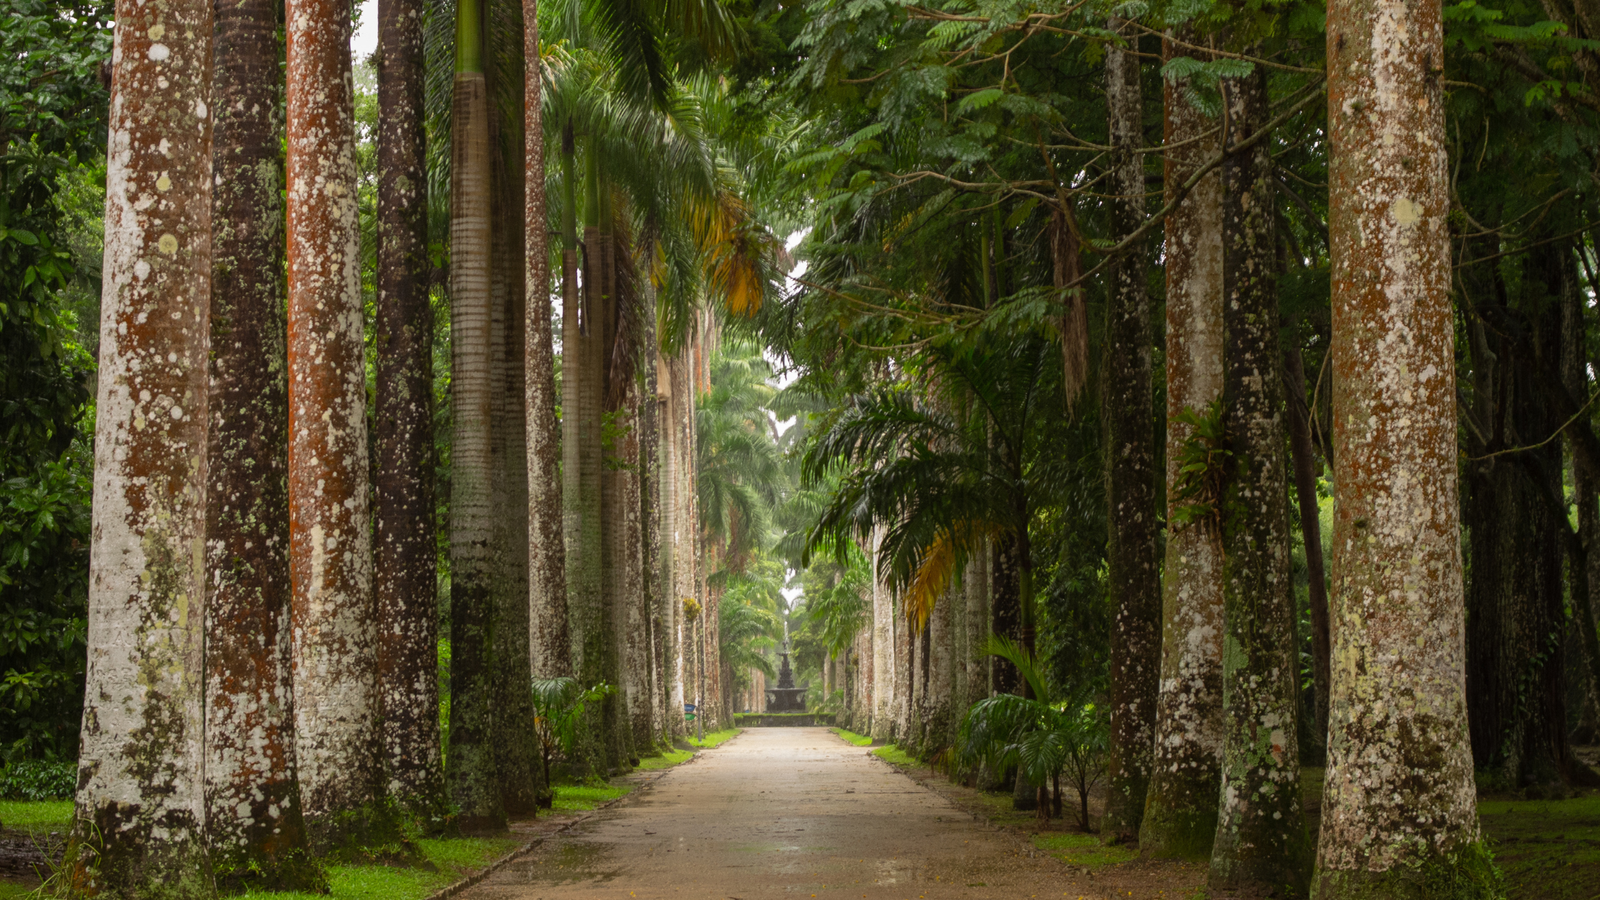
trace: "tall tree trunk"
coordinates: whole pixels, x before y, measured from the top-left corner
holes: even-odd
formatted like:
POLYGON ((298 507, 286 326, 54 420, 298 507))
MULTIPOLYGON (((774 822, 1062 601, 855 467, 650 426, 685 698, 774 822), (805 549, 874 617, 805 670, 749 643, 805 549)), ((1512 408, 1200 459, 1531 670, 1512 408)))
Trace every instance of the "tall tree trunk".
POLYGON ((625 593, 626 567, 624 544, 626 504, 620 442, 615 439, 615 431, 628 427, 620 395, 611 392, 612 359, 616 349, 619 320, 616 261, 618 240, 611 213, 611 185, 601 174, 597 148, 591 147, 586 159, 589 188, 589 226, 585 230, 585 240, 596 276, 588 308, 593 311, 598 342, 592 345, 597 352, 584 370, 598 396, 594 429, 602 434, 608 417, 614 430, 611 442, 601 438, 602 461, 599 470, 600 558, 602 614, 598 622, 604 657, 604 679, 619 690, 602 702, 604 747, 608 766, 618 770, 629 764, 631 735, 628 729, 625 674, 627 609, 625 593))
POLYGON ((1386 0, 1337 0, 1329 5, 1327 54, 1329 77, 1334 473, 1339 495, 1334 521, 1329 753, 1313 898, 1446 895, 1494 896, 1492 864, 1479 835, 1464 693, 1464 622, 1456 452, 1455 376, 1443 97, 1439 74, 1443 53, 1441 5, 1436 0, 1407 4, 1386 0))
POLYGON ((397 822, 378 802, 382 792, 381 700, 377 676, 378 632, 372 586, 362 311, 354 139, 353 93, 347 4, 327 0, 289 0, 287 7, 287 127, 290 553, 293 590, 293 661, 298 762, 304 814, 317 852, 396 839, 397 822))
POLYGON ((682 387, 681 360, 662 357, 656 349, 660 396, 660 500, 658 510, 660 534, 660 618, 664 626, 660 641, 666 683, 663 687, 667 715, 664 724, 668 739, 684 734, 685 671, 684 614, 679 573, 681 558, 679 549, 681 492, 681 423, 682 387))
MULTIPOLYGON (((1215 834, 1221 774, 1222 710, 1223 555, 1219 531, 1208 523, 1179 524, 1174 509, 1181 479, 1182 453, 1194 430, 1178 416, 1187 410, 1204 415, 1221 397, 1223 376, 1223 252, 1221 175, 1213 172, 1202 179, 1179 207, 1166 219, 1166 495, 1168 503, 1163 592, 1162 651, 1152 772, 1140 834, 1140 851, 1147 856, 1209 859, 1215 834)), ((1210 120, 1186 98, 1190 84, 1166 82, 1164 89, 1166 155, 1164 183, 1168 198, 1220 149, 1210 120)), ((1168 43, 1163 52, 1167 58, 1186 55, 1187 49, 1168 43)), ((1192 29, 1178 34, 1186 43, 1195 41, 1192 29)))
MULTIPOLYGON (((1210 886, 1217 891, 1304 893, 1311 861, 1299 789, 1298 662, 1290 553, 1284 387, 1281 376, 1273 167, 1267 141, 1233 153, 1223 163, 1224 329, 1227 355, 1223 380, 1223 425, 1229 449, 1218 512, 1222 538, 1224 607, 1222 797, 1210 869, 1210 886)), ((1222 81, 1231 137, 1253 134, 1265 125, 1269 111, 1265 70, 1258 65, 1251 74, 1222 81)))
POLYGON ((966 652, 961 660, 966 669, 966 694, 961 700, 960 712, 963 713, 975 703, 991 694, 990 657, 982 651, 990 636, 990 599, 992 591, 991 573, 993 552, 993 543, 985 538, 968 564, 964 577, 964 591, 967 598, 966 615, 964 624, 966 652))
POLYGON ((907 745, 912 739, 913 706, 915 685, 914 676, 916 660, 916 636, 904 612, 903 598, 894 598, 898 601, 893 616, 893 630, 895 649, 893 729, 895 741, 907 745))
MULTIPOLYGON (((1008 639, 1020 645, 1023 639, 1021 583, 1021 568, 1016 535, 1010 532, 1003 532, 993 539, 989 572, 991 576, 991 633, 1008 639)), ((993 693, 1024 694, 1025 683, 1015 666, 1000 657, 992 657, 991 662, 993 673, 993 693)))
POLYGON ((378 665, 384 715, 384 749, 388 793, 419 816, 439 824, 449 812, 442 767, 439 720, 437 559, 434 486, 433 313, 430 301, 423 115, 423 12, 420 0, 382 0, 379 5, 379 130, 376 427, 377 470, 375 523, 374 582, 379 628, 378 665))
POLYGON ((650 632, 650 592, 646 590, 645 545, 645 516, 642 444, 642 396, 636 379, 629 379, 624 400, 627 420, 633 425, 619 440, 623 465, 621 506, 623 563, 624 567, 623 595, 626 617, 622 630, 625 643, 624 678, 626 708, 635 758, 648 754, 655 744, 652 710, 650 632))
MULTIPOLYGON (((1468 462, 1464 513, 1468 518, 1472 567, 1467 589, 1467 699, 1472 746, 1477 766, 1497 771, 1511 786, 1557 789, 1577 773, 1566 735, 1564 641, 1566 629, 1566 597, 1563 590, 1563 545, 1570 538, 1562 486, 1562 456, 1559 444, 1547 444, 1508 455, 1468 462)), ((1523 283, 1533 288, 1496 311, 1518 320, 1521 341, 1497 337, 1499 394, 1505 398, 1494 427, 1508 446, 1531 443, 1560 429, 1564 421, 1551 392, 1544 387, 1541 369, 1558 371, 1562 340, 1560 307, 1547 299, 1564 291, 1563 265, 1571 263, 1568 249, 1547 244, 1530 252, 1523 283)), ((1479 449, 1479 456, 1504 447, 1479 449)), ((1575 604, 1587 598, 1574 593, 1575 604)))
POLYGON ((211 263, 211 2, 176 0, 159 8, 126 0, 118 3, 108 149, 104 257, 88 615, 88 656, 75 815, 63 869, 73 887, 110 896, 215 897, 215 889, 204 827, 204 637, 207 399, 211 263))
POLYGON ((1321 537, 1320 510, 1316 481, 1319 466, 1311 431, 1311 417, 1301 349, 1296 339, 1284 347, 1285 372, 1289 397, 1287 413, 1301 531, 1307 566, 1315 696, 1314 728, 1325 753, 1330 675, 1330 637, 1325 568, 1321 537))
POLYGON ((662 537, 660 516, 662 492, 661 461, 661 403, 654 296, 647 294, 648 300, 641 314, 643 326, 640 355, 643 377, 639 431, 640 524, 641 598, 646 626, 645 649, 647 671, 646 686, 652 735, 648 746, 664 745, 670 741, 670 730, 666 722, 665 673, 666 645, 662 583, 660 575, 662 537))
POLYGON ((955 694, 954 667, 955 614, 959 605, 960 589, 958 584, 936 603, 929 620, 927 643, 928 650, 927 681, 923 696, 924 752, 931 756, 948 748, 953 744, 952 703, 955 694))
MULTIPOLYGON (((568 622, 573 673, 586 689, 605 680, 605 656, 602 631, 600 485, 601 447, 599 399, 592 371, 600 338, 595 321, 598 305, 596 245, 586 239, 586 247, 579 247, 577 236, 577 172, 571 122, 564 127, 562 152, 566 195, 564 215, 562 370, 563 533, 566 558, 568 622), (584 267, 584 290, 578 290, 577 273, 580 262, 584 267)), ((599 704, 592 704, 586 718, 578 768, 581 774, 599 764, 594 742, 600 738, 599 704)))
MULTIPOLYGON (((1161 648, 1161 598, 1158 565, 1150 354, 1151 348, 1145 253, 1135 250, 1118 258, 1110 270, 1102 377, 1108 512, 1108 586, 1113 618, 1110 654, 1110 738, 1107 803, 1103 829, 1118 840, 1138 836, 1151 771, 1161 648)), ((1143 107, 1136 47, 1107 46, 1106 87, 1113 155, 1113 201, 1110 218, 1112 234, 1122 236, 1134 232, 1145 220, 1143 156, 1132 151, 1143 145, 1143 107)), ((1130 43, 1137 44, 1137 33, 1123 20, 1112 18, 1111 29, 1126 32, 1130 43)))
POLYGON ((885 527, 877 524, 874 529, 871 551, 872 579, 872 644, 874 685, 870 735, 874 741, 885 742, 893 739, 893 707, 896 694, 893 598, 885 574, 880 569, 878 550, 884 537, 885 527))
POLYGON ((523 0, 525 73, 524 116, 526 315, 526 416, 528 463, 530 652, 534 676, 548 678, 573 675, 568 627, 567 594, 562 518, 561 425, 556 414, 552 312, 549 272, 549 230, 542 108, 542 65, 539 46, 537 0, 523 0))
POLYGON ((287 349, 284 314, 282 174, 278 156, 282 130, 276 3, 266 0, 215 4, 213 169, 217 175, 212 202, 210 418, 206 503, 206 753, 205 757, 207 830, 220 883, 231 889, 253 886, 278 890, 324 890, 327 882, 310 857, 297 780, 290 657, 290 609, 287 424, 287 349))
MULTIPOLYGON (((1596 589, 1596 554, 1600 552, 1593 536, 1600 525, 1600 511, 1597 507, 1597 475, 1582 452, 1575 434, 1569 434, 1566 441, 1571 465, 1574 501, 1577 508, 1578 538, 1575 551, 1569 553, 1568 575, 1572 609, 1570 632, 1576 639, 1574 649, 1579 661, 1580 682, 1576 687, 1581 701, 1578 720, 1573 723, 1574 743, 1592 742, 1598 737, 1600 706, 1600 632, 1596 628, 1593 612, 1596 589)), ((1585 315, 1586 295, 1577 282, 1577 274, 1568 262, 1562 293, 1562 339, 1561 354, 1562 380, 1569 396, 1576 398, 1588 396, 1589 337, 1585 315)))
POLYGON ((453 426, 450 537, 451 569, 451 709, 447 777, 452 798, 459 808, 458 826, 466 833, 498 832, 506 826, 506 811, 497 770, 495 708, 495 609, 494 398, 499 388, 492 367, 493 352, 492 241, 493 194, 488 94, 483 68, 483 11, 477 0, 462 0, 457 7, 456 69, 452 110, 451 279, 452 412, 453 426))
POLYGON ((505 116, 507 86, 492 86, 497 101, 491 105, 493 216, 491 278, 491 370, 494 386, 492 435, 494 527, 493 638, 496 770, 507 814, 515 815, 536 813, 542 774, 531 739, 535 717, 529 685, 531 671, 529 484, 526 415, 526 326, 524 145, 521 118, 505 116))

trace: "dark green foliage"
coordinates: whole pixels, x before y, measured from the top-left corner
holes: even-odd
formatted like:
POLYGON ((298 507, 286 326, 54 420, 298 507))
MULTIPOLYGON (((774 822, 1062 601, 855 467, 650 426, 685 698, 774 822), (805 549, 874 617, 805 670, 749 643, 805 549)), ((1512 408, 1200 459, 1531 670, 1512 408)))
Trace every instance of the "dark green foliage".
POLYGON ((110 49, 110 3, 52 3, 12 0, 0 5, 0 360, 0 572, 0 709, 0 753, 7 759, 75 757, 82 704, 91 462, 88 447, 93 360, 83 336, 95 333, 99 272, 79 249, 73 213, 98 201, 94 171, 81 168, 101 155, 105 138, 107 93, 100 74, 110 49), (71 300, 92 299, 75 310, 71 300))
POLYGON ((0 771, 0 799, 38 801, 71 799, 75 791, 77 778, 77 766, 73 762, 61 760, 23 760, 10 764, 0 771))

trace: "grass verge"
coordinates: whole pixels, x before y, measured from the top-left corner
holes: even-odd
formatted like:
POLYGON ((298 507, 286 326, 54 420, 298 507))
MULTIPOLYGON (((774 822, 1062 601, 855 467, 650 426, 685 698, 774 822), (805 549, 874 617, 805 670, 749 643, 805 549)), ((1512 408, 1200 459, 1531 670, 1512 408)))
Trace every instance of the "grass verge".
POLYGON ((861 735, 840 727, 834 727, 829 729, 847 742, 859 747, 869 746, 873 740, 868 736, 861 735))
POLYGON ((24 831, 65 831, 71 824, 74 806, 73 800, 59 801, 0 801, 0 825, 6 828, 24 831))
POLYGON ((698 740, 690 736, 686 739, 689 744, 704 749, 710 749, 718 746, 740 733, 742 729, 735 728, 706 733, 702 739, 698 740))
POLYGON ((667 769, 687 761, 694 756, 693 751, 683 750, 669 750, 658 755, 642 758, 636 770, 649 771, 667 769))
POLYGON ((626 795, 632 790, 632 785, 615 785, 556 785, 553 809, 568 811, 581 811, 592 810, 603 804, 626 795))
POLYGON ((904 751, 896 744, 888 744, 872 750, 873 754, 898 767, 910 769, 921 765, 920 761, 904 751))
POLYGON ((1137 858, 1137 851, 1126 847, 1104 845, 1099 837, 1091 834, 1067 834, 1037 834, 1032 837, 1033 845, 1073 866, 1091 869, 1120 864, 1137 858))
POLYGON ((1493 852, 1495 865, 1504 873, 1508 897, 1512 900, 1586 900, 1600 896, 1600 814, 1600 795, 1561 800, 1539 801, 1515 800, 1485 800, 1478 804, 1480 824, 1493 852))
POLYGON ((241 895, 245 900, 421 900, 436 891, 485 866, 519 846, 519 840, 508 838, 456 838, 452 839, 421 839, 416 842, 425 860, 433 866, 435 870, 377 865, 328 867, 331 894, 252 892, 241 895))

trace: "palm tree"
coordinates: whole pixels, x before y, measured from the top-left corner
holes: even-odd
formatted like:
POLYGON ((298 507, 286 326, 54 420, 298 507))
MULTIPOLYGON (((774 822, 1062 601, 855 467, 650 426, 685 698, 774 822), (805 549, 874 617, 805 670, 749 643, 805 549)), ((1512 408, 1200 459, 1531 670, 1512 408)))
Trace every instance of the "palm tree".
POLYGON ((204 538, 211 218, 211 128, 193 113, 211 103, 212 3, 183 0, 161 6, 120 4, 114 62, 105 217, 107 232, 103 288, 88 626, 89 652, 74 823, 63 865, 73 886, 110 895, 208 898, 216 896, 204 827, 202 618, 194 606, 206 593, 204 538))
MULTIPOLYGON (((1222 790, 1209 882, 1217 890, 1264 891, 1288 886, 1297 894, 1305 889, 1310 857, 1299 793, 1298 666, 1291 578, 1284 384, 1280 372, 1277 269, 1272 162, 1265 141, 1229 156, 1223 165, 1224 322, 1227 344, 1221 413, 1230 455, 1225 458, 1218 513, 1222 541, 1225 618, 1222 790)), ((1245 135, 1259 131, 1268 118, 1266 71, 1259 66, 1251 75, 1226 80, 1228 114, 1245 135)))
POLYGON ((1494 869, 1478 828, 1465 701, 1464 614, 1456 452, 1455 357, 1447 215, 1450 208, 1443 110, 1436 101, 1436 76, 1415 61, 1444 59, 1438 3, 1393 8, 1362 0, 1340 0, 1329 5, 1330 240, 1333 273, 1334 479, 1340 490, 1333 526, 1332 671, 1325 801, 1312 894, 1318 900, 1403 893, 1489 897, 1498 894, 1494 869), (1392 204, 1374 196, 1380 172, 1386 193, 1392 204))
MULTIPOLYGON (((1166 401, 1167 536, 1163 572, 1161 684, 1157 702, 1153 768, 1139 838, 1141 853, 1156 857, 1209 858, 1215 834, 1220 784, 1223 601, 1221 577, 1222 553, 1219 529, 1200 524, 1184 524, 1172 509, 1180 497, 1184 451, 1194 431, 1186 414, 1208 410, 1221 397, 1223 366, 1223 256, 1220 175, 1205 177, 1166 221, 1166 401)), ((1164 184, 1170 197, 1217 151, 1217 138, 1209 135, 1210 121, 1187 94, 1195 88, 1194 78, 1165 84, 1166 141, 1174 147, 1166 153, 1164 184)), ((1186 51, 1168 42, 1168 57, 1182 56, 1186 51)), ((1194 42, 1192 28, 1175 35, 1186 43, 1194 42)))
MULTIPOLYGON (((1130 839, 1138 837, 1151 770, 1161 647, 1161 593, 1155 508, 1149 311, 1145 254, 1137 250, 1117 258, 1109 276, 1102 380, 1108 515, 1107 576, 1114 611, 1110 658, 1111 738, 1107 830, 1130 839)), ((1120 237, 1134 233, 1145 221, 1143 156, 1133 152, 1144 144, 1139 58, 1132 48, 1111 42, 1105 50, 1106 91, 1113 158, 1111 232, 1120 237)), ((1135 44, 1138 33, 1113 16, 1110 27, 1135 44)))
POLYGON ((492 832, 505 828, 506 812, 497 771, 494 717, 494 550, 495 525, 492 403, 496 392, 491 365, 491 227, 493 210, 489 102, 484 70, 485 21, 480 0, 463 0, 457 4, 454 93, 452 109, 451 272, 453 442, 451 500, 451 715, 447 777, 463 831, 492 832))
POLYGON ((212 215, 211 344, 206 510, 206 569, 211 573, 206 600, 206 810, 213 860, 230 888, 246 883, 271 889, 324 890, 326 879, 310 859, 297 776, 292 682, 290 678, 287 351, 283 312, 283 202, 279 161, 281 77, 277 55, 275 4, 269 0, 219 4, 215 10, 213 167, 217 175, 212 215))
POLYGON ((291 0, 287 8, 287 136, 289 376, 290 429, 289 486, 294 642, 295 709, 302 799, 314 849, 323 851, 351 843, 388 842, 398 823, 381 808, 381 747, 376 625, 372 586, 362 322, 351 62, 348 48, 349 16, 330 6, 291 0))
POLYGON ((390 791, 402 804, 428 819, 439 819, 446 813, 438 713, 438 612, 433 459, 433 312, 430 301, 423 115, 423 8, 419 0, 381 0, 379 7, 379 156, 378 207, 376 435, 374 586, 381 630, 378 665, 383 692, 385 762, 390 791))

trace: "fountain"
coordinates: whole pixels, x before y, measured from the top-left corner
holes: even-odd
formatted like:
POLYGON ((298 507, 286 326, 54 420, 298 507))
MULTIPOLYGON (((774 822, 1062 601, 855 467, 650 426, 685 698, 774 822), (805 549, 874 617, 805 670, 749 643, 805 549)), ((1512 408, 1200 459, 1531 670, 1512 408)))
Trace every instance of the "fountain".
POLYGON ((781 660, 778 685, 774 688, 767 688, 766 692, 769 696, 766 713, 805 712, 804 688, 795 688, 792 670, 790 665, 788 644, 786 639, 780 652, 781 660))

